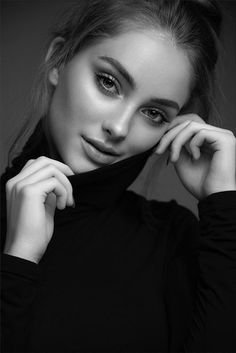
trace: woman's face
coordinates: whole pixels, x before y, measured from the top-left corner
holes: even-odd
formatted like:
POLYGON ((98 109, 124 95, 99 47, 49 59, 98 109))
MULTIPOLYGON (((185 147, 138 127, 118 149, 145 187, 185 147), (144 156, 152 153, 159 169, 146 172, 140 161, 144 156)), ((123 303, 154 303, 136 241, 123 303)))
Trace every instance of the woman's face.
POLYGON ((188 99, 190 91, 192 73, 189 59, 184 51, 176 46, 167 34, 150 31, 144 32, 136 31, 124 33, 112 38, 105 39, 85 49, 79 53, 61 70, 52 70, 49 77, 50 82, 55 86, 49 112, 49 130, 54 143, 64 163, 70 166, 75 173, 84 172, 95 169, 104 165, 113 163, 145 151, 157 144, 165 132, 169 124, 176 116, 188 99))

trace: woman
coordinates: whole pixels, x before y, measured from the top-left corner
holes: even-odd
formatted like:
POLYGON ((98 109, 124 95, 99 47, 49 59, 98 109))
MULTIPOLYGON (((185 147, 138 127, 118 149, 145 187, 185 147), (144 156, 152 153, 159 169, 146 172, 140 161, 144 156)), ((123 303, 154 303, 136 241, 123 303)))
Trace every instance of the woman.
POLYGON ((3 285, 2 291, 3 329, 3 350, 22 352, 217 352, 236 352, 235 329, 235 260, 236 227, 235 138, 232 132, 208 124, 214 70, 217 59, 217 40, 221 19, 219 8, 214 1, 172 1, 90 0, 80 2, 60 21, 53 34, 41 75, 36 116, 41 118, 31 138, 20 155, 7 170, 1 181, 6 187, 7 226, 2 259, 3 285), (127 189, 137 176, 152 153, 161 155, 169 152, 169 158, 186 189, 199 200, 199 222, 191 212, 174 202, 149 201, 127 189))

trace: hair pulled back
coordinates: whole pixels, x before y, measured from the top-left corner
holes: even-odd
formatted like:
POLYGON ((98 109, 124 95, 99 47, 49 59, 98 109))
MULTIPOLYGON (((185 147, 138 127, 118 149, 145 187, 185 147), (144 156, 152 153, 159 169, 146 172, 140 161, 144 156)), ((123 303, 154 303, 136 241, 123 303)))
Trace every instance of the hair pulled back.
POLYGON ((47 114, 54 88, 48 80, 50 70, 56 67, 59 69, 66 65, 79 51, 102 39, 114 36, 132 28, 161 30, 170 34, 178 46, 187 52, 193 69, 194 83, 191 97, 185 109, 194 108, 196 113, 201 114, 203 119, 208 120, 212 107, 213 100, 212 95, 214 84, 214 74, 218 53, 218 41, 222 18, 219 6, 215 0, 79 0, 64 13, 52 31, 49 42, 58 37, 62 37, 64 41, 59 41, 50 57, 41 67, 34 91, 32 109, 29 119, 30 124, 36 122, 47 114))

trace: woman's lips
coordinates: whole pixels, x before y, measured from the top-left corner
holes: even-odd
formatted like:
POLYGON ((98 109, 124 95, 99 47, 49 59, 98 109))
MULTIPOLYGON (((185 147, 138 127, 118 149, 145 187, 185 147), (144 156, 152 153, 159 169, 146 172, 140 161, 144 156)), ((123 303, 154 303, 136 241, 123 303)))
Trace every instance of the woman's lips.
POLYGON ((101 165, 114 163, 119 158, 120 154, 111 146, 109 146, 102 142, 97 140, 82 136, 82 144, 85 151, 85 152, 90 159, 94 162, 101 165))

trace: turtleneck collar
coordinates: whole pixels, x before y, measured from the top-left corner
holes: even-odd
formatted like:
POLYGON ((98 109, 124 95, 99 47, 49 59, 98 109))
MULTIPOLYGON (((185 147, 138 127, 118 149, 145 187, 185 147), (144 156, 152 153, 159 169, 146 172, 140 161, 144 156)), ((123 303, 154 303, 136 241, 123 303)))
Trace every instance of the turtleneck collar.
POLYGON ((152 152, 152 148, 147 151, 142 153, 103 167, 87 172, 74 175, 68 177, 73 187, 73 194, 75 201, 75 207, 84 204, 95 206, 98 208, 103 208, 112 204, 120 198, 125 190, 131 185, 143 168, 148 158, 152 152))
MULTIPOLYGON (((125 190, 131 185, 143 168, 149 156, 151 155, 153 148, 152 148, 144 152, 120 161, 113 164, 107 165, 91 171, 77 174, 69 177, 71 183, 73 188, 73 194, 75 201, 75 207, 79 207, 81 204, 94 206, 98 208, 103 208, 112 204, 119 199, 125 190)), ((38 123, 33 133, 27 142, 21 154, 13 160, 13 166, 6 171, 5 181, 14 175, 18 174, 28 160, 37 158, 42 155, 46 156, 50 158, 50 151, 47 139, 43 131, 43 123, 42 118, 38 123)))

